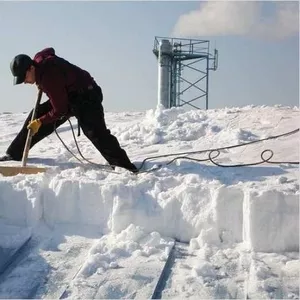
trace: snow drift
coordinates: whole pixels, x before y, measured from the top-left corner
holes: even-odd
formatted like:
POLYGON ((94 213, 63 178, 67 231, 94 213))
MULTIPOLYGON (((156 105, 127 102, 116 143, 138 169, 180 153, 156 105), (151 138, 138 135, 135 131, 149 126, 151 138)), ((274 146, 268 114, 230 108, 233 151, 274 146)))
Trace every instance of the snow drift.
MULTIPOLYGON (((41 218, 48 224, 61 224, 96 225, 104 232, 112 231, 118 233, 133 223, 142 227, 149 232, 155 231, 188 243, 194 237, 200 246, 208 242, 218 244, 222 242, 239 243, 244 242, 252 249, 259 251, 297 251, 299 243, 299 210, 297 172, 295 166, 289 165, 276 166, 266 165, 229 169, 182 160, 174 166, 165 167, 156 172, 136 176, 126 172, 120 175, 97 170, 71 166, 73 158, 67 157, 62 145, 52 136, 41 143, 32 155, 36 156, 41 147, 50 149, 44 155, 48 156, 42 163, 47 164, 47 159, 53 158, 53 163, 64 161, 70 162, 70 167, 45 174, 28 176, 20 175, 10 178, 1 177, 0 216, 7 224, 28 227, 35 226, 41 218), (62 151, 61 157, 55 158, 57 151, 62 151)), ((114 132, 120 139, 135 161, 140 161, 142 157, 163 153, 206 149, 231 145, 285 132, 297 128, 298 109, 276 108, 253 108, 247 107, 243 109, 228 109, 204 112, 200 111, 185 112, 179 109, 149 111, 146 115, 134 113, 130 115, 122 114, 124 121, 112 123, 114 132), (275 131, 274 113, 282 119, 275 131), (239 127, 244 123, 248 128, 239 127)), ((256 161, 261 152, 266 146, 278 152, 278 158, 284 161, 298 161, 298 134, 294 135, 252 146, 245 147, 228 154, 228 160, 238 160, 256 161)), ((85 155, 92 156, 89 152, 91 146, 85 138, 80 138, 81 146, 85 151, 85 155)), ((2 122, 9 116, 20 121, 21 126, 23 115, 10 116, 6 114, 2 116, 2 122)), ((65 126, 62 135, 69 138, 69 144, 73 144, 70 133, 65 126)))
MULTIPOLYGON (((202 251, 208 247, 239 249, 250 251, 272 253, 299 252, 299 180, 298 165, 284 163, 278 164, 262 164, 248 167, 222 168, 207 162, 200 162, 180 159, 171 164, 167 164, 173 157, 162 157, 147 161, 146 169, 162 164, 162 168, 157 171, 135 175, 117 168, 116 173, 100 170, 92 166, 81 166, 62 145, 54 133, 35 146, 29 153, 29 164, 49 166, 51 170, 44 174, 0 177, 0 221, 2 225, 23 228, 24 236, 36 232, 42 224, 54 229, 64 225, 73 228, 95 228, 114 243, 119 244, 118 252, 122 257, 158 254, 165 259, 171 248, 171 239, 188 243, 190 251, 202 251)), ((107 124, 137 166, 147 157, 182 152, 196 151, 245 143, 298 129, 299 109, 287 107, 246 106, 241 108, 201 111, 185 111, 181 108, 151 110, 144 113, 107 113, 107 124)), ((260 161, 260 153, 267 148, 274 151, 273 161, 286 162, 299 161, 299 133, 246 146, 222 151, 216 161, 226 165, 260 161)), ((98 242, 89 253, 91 262, 85 262, 81 275, 90 276, 98 269, 107 270, 116 267, 114 250, 108 252, 107 240, 104 248, 98 242)), ((22 125, 26 114, 0 114, 0 128, 7 128, 0 135, 0 149, 3 153, 22 125)), ((84 156, 98 163, 106 163, 85 136, 81 136, 77 141, 84 156)), ((68 146, 77 154, 70 128, 67 123, 57 130, 68 146)), ((193 267, 193 276, 217 276, 206 261, 193 267)), ((207 158, 207 153, 188 155, 200 159, 207 158)), ((0 241, 0 246, 8 244, 7 236, 0 241)), ((11 239, 12 244, 21 239, 20 234, 11 239)), ((103 290, 102 297, 115 297, 103 290)), ((248 289, 257 292, 257 284, 248 289)), ((257 271, 253 269, 251 274, 257 278, 257 271)), ((117 294, 123 298, 131 294, 117 294)), ((78 297, 91 295, 77 293, 78 297)), ((299 291, 292 290, 295 296, 299 291)))

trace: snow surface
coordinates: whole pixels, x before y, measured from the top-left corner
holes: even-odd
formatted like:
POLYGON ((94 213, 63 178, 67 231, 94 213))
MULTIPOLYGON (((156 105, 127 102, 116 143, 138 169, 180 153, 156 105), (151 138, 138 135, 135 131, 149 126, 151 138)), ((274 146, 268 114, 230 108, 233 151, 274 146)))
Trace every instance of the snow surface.
MULTIPOLYGON (((0 176, 0 298, 150 298, 171 251, 174 258, 161 294, 161 298, 282 298, 299 299, 299 166, 285 163, 231 168, 223 168, 206 161, 202 162, 180 159, 168 164, 175 156, 155 158, 146 162, 146 169, 163 165, 159 170, 135 175, 121 168, 109 172, 90 165, 82 165, 67 151, 54 133, 32 148, 29 155, 28 165, 48 166, 50 171, 34 175, 0 176), (1 276, 1 266, 13 256, 11 254, 32 236, 27 247, 1 276)), ((145 158, 169 154, 204 150, 245 143, 299 129, 299 108, 278 106, 251 106, 204 111, 200 110, 185 111, 182 107, 165 110, 160 107, 144 112, 106 113, 106 123, 131 158, 139 167, 145 158)), ((272 161, 288 162, 299 161, 299 131, 295 134, 242 147, 225 150, 214 160, 224 165, 259 162, 262 151, 270 148, 274 153, 272 161)), ((23 124, 27 114, 1 113, 0 152, 4 152, 23 124)), ((81 151, 85 157, 96 163, 107 163, 83 134, 77 140, 81 151)), ((69 124, 65 123, 57 130, 65 143, 79 157, 69 124)), ((187 156, 199 159, 208 159, 208 152, 187 156)), ((0 165, 20 165, 20 162, 5 162, 0 165)), ((75 130, 75 120, 71 119, 75 130)))

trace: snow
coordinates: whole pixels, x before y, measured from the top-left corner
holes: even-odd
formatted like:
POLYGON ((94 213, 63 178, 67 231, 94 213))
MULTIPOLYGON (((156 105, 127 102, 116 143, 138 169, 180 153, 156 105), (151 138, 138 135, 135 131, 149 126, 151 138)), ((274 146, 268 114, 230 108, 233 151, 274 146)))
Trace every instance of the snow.
MULTIPOLYGON (((92 165, 79 163, 63 146, 54 133, 33 147, 29 154, 28 165, 49 167, 47 172, 34 175, 21 174, 11 177, 0 177, 0 298, 151 298, 161 273, 168 261, 169 253, 173 258, 168 275, 160 292, 161 298, 280 298, 299 299, 299 165, 285 163, 299 161, 299 132, 294 134, 241 147, 222 150, 214 160, 222 165, 243 164, 261 161, 261 153, 268 148, 275 152, 271 160, 283 163, 227 168, 217 166, 208 161, 208 152, 189 154, 184 153, 246 143, 292 131, 299 127, 299 107, 272 106, 250 106, 243 107, 187 111, 182 108, 165 109, 161 107, 143 112, 106 113, 106 123, 135 164, 140 167, 145 158, 157 157, 146 161, 145 169, 161 168, 136 175, 118 167, 115 171, 102 170, 92 165), (12 255, 27 241, 27 246, 16 259, 12 255), (177 156, 185 156, 206 161, 179 159, 167 164, 177 156), (178 154, 164 158, 165 154, 178 154)), ((9 144, 20 129, 26 117, 26 113, 1 113, 0 153, 4 153, 9 144)), ((83 134, 77 139, 82 155, 96 163, 107 163, 83 134)), ((70 149, 79 157, 69 124, 65 123, 57 131, 70 149)), ((19 165, 21 162, 4 162, 0 165, 19 165)), ((265 153, 265 159, 271 154, 265 153)))

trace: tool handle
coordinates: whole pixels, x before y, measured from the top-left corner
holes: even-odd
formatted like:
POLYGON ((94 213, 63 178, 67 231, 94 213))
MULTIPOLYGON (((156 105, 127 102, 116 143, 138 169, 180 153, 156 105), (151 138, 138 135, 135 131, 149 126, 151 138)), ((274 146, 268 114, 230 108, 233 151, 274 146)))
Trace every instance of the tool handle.
MULTIPOLYGON (((22 167, 26 166, 28 155, 32 139, 33 134, 31 129, 29 129, 28 132, 26 141, 23 153, 22 162, 22 167)), ((42 96, 43 91, 40 89, 39 89, 37 98, 34 109, 32 114, 31 121, 32 121, 36 118, 37 110, 40 104, 42 96)))

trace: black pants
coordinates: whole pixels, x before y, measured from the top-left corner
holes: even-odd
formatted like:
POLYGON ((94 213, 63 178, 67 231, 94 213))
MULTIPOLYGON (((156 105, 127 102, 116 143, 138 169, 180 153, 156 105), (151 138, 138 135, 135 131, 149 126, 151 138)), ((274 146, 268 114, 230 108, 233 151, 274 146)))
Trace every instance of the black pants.
MULTIPOLYGON (((122 167, 131 170, 135 170, 135 166, 130 161, 125 151, 121 147, 116 137, 111 134, 110 130, 106 127, 102 103, 102 93, 100 88, 95 90, 85 92, 81 94, 74 94, 69 96, 71 113, 78 119, 80 127, 84 133, 107 161, 110 165, 122 167)), ((31 119, 32 114, 32 110, 26 120, 21 130, 7 149, 6 153, 10 155, 16 160, 21 160, 26 141, 27 133, 27 126, 31 119)), ((54 132, 54 123, 49 124, 43 124, 37 133, 32 137, 31 147, 49 135, 54 132)), ((40 105, 37 112, 37 118, 40 117, 51 110, 52 108, 50 101, 48 100, 40 105)), ((61 125, 66 122, 68 118, 63 118, 56 121, 55 125, 57 128, 61 125)))

